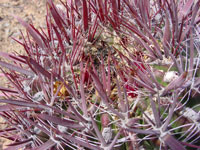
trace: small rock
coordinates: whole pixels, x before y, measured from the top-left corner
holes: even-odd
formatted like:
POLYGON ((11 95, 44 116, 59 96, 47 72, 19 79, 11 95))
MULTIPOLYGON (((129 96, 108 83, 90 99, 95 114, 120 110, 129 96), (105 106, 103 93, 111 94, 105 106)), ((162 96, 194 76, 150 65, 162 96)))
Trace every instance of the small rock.
POLYGON ((166 72, 164 76, 163 81, 169 83, 178 77, 178 72, 174 71, 168 71, 170 72, 166 72))
POLYGON ((10 23, 7 22, 3 24, 3 26, 4 28, 10 26, 10 23))

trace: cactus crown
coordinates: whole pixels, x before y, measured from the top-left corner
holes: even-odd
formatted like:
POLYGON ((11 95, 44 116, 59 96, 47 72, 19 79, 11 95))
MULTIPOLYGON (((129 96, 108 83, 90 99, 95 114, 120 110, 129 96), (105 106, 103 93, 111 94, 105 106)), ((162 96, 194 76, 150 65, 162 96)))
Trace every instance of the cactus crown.
POLYGON ((198 144, 200 139, 199 108, 199 103, 194 101, 199 92, 200 79, 199 72, 199 46, 199 10, 200 2, 192 0, 185 1, 165 0, 74 0, 61 1, 61 5, 55 5, 51 0, 47 0, 46 28, 38 30, 18 17, 15 18, 27 29, 27 37, 21 41, 14 39, 24 47, 26 55, 9 54, 0 52, 1 55, 14 63, 0 61, 1 69, 8 82, 9 88, 0 87, 3 94, 0 99, 0 116, 6 120, 9 127, 1 131, 1 136, 13 141, 8 147, 16 149, 79 149, 103 150, 122 149, 166 149, 179 150, 200 148, 198 144))

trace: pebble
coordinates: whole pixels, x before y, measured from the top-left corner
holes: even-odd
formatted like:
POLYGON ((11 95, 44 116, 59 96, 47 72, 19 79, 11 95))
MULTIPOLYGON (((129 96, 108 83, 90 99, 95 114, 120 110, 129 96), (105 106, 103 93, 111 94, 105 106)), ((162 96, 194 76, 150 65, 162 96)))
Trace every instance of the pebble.
POLYGON ((170 71, 166 72, 164 76, 163 81, 169 83, 178 77, 178 72, 174 71, 170 71))

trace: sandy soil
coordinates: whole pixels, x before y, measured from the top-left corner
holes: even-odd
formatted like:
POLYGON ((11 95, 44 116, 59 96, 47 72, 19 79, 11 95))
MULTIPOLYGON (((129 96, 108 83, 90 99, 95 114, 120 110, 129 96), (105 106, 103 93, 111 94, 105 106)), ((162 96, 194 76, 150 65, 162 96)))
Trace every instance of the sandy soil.
MULTIPOLYGON (((20 32, 21 29, 23 33, 25 33, 25 29, 23 27, 12 15, 15 15, 20 17, 26 21, 26 22, 33 23, 33 24, 36 28, 45 26, 46 5, 46 0, 0 0, 0 51, 7 52, 15 52, 22 53, 24 52, 23 47, 13 40, 10 38, 13 37, 18 39, 22 39, 20 32)), ((0 139, 0 150, 4 148, 4 147, 10 142, 4 139, 0 139)), ((4 128, 6 126, 3 124, 3 120, 1 117, 0 120, 0 130, 4 128)), ((57 3, 58 0, 56 0, 57 3)))
POLYGON ((15 15, 20 17, 26 21, 30 23, 32 22, 36 27, 36 28, 40 26, 44 26, 46 10, 46 5, 45 7, 46 0, 1 0, 0 3, 0 50, 8 52, 13 51, 22 52, 23 48, 18 44, 11 39, 11 37, 17 38, 21 39, 20 30, 25 33, 25 30, 21 25, 12 15, 15 15))

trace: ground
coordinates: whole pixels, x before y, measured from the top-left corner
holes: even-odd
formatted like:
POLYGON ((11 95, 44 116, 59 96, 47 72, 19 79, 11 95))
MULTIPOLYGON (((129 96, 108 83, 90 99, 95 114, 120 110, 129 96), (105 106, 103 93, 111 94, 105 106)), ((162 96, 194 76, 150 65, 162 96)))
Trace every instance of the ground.
POLYGON ((24 33, 25 31, 23 27, 13 16, 14 15, 21 17, 21 18, 30 23, 31 22, 38 28, 39 26, 43 27, 44 26, 46 10, 46 0, 1 0, 0 3, 0 50, 3 51, 13 51, 22 52, 23 48, 18 44, 11 39, 11 37, 17 38, 21 38, 20 31, 21 29, 24 33))
MULTIPOLYGON (((46 5, 46 0, 0 0, 0 51, 7 52, 14 52, 23 53, 24 51, 22 46, 21 46, 10 37, 13 37, 18 39, 22 39, 20 32, 21 29, 24 34, 25 32, 25 28, 24 30, 23 26, 12 16, 15 15, 20 17, 27 22, 31 23, 31 21, 36 28, 45 26, 46 5)), ((4 139, 0 139, 0 150, 4 148, 6 144, 10 143, 4 139)), ((0 130, 4 127, 2 118, 0 118, 0 130)), ((0 86, 4 86, 1 83, 0 86)), ((0 73, 0 78, 2 78, 1 75, 0 73)), ((58 0, 56 0, 57 3, 58 0)))

